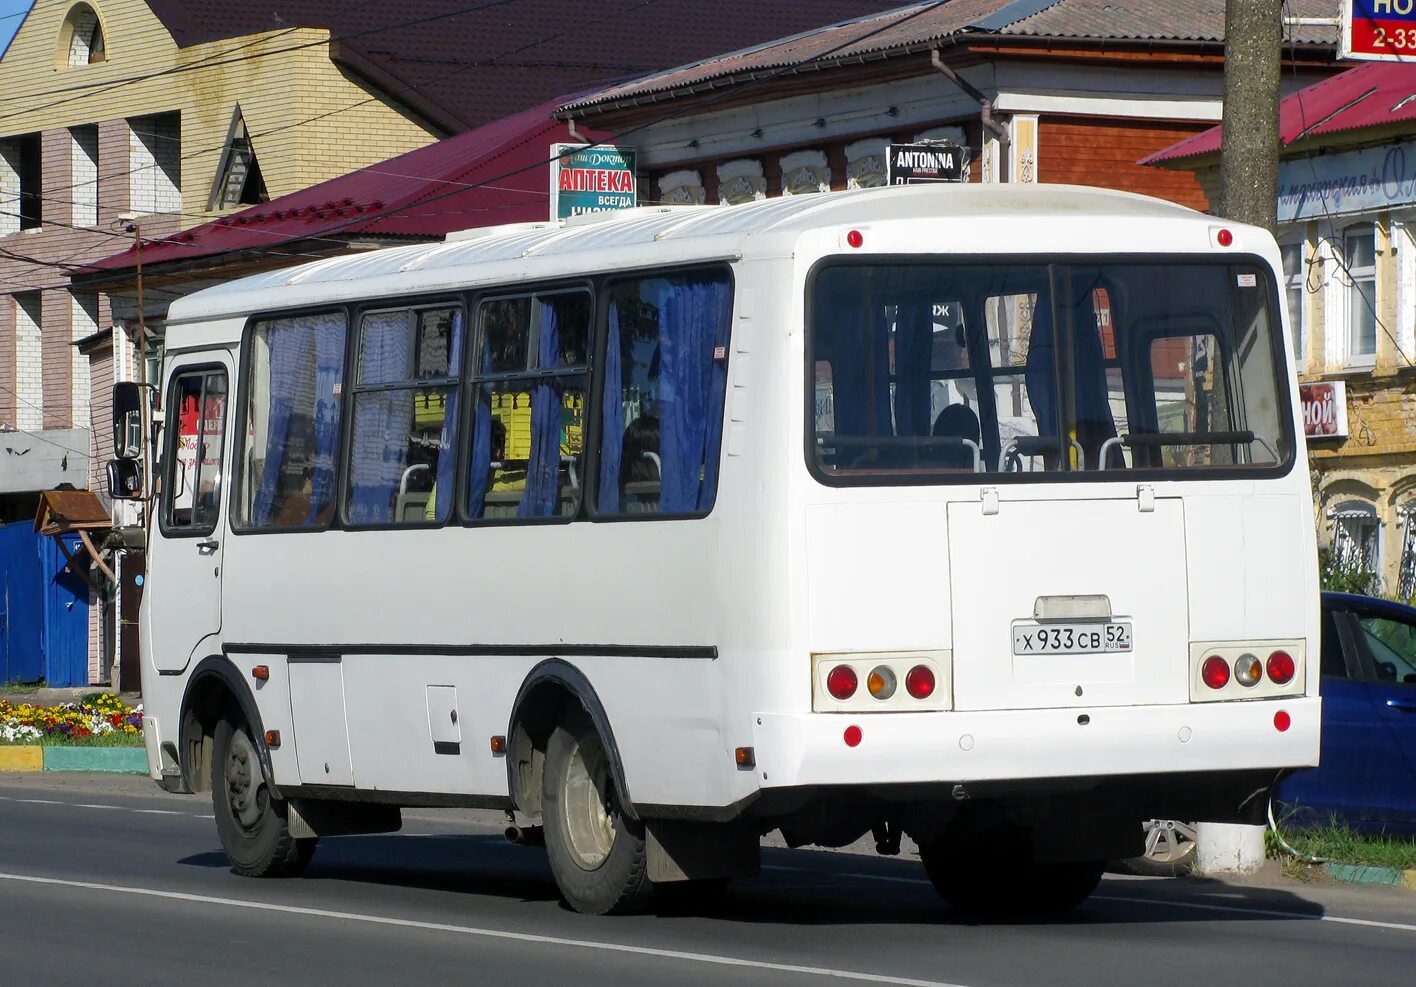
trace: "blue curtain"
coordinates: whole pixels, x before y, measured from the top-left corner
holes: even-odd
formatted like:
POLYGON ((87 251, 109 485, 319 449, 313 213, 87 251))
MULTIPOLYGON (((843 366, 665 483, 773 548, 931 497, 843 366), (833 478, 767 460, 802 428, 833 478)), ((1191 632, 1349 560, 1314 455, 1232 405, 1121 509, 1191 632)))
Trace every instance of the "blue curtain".
POLYGON ((928 436, 931 430, 930 403, 933 332, 932 304, 917 298, 900 305, 896 314, 894 351, 895 371, 894 415, 895 434, 903 436, 928 436))
MULTIPOLYGON (((1063 308, 1064 316, 1071 318, 1076 437, 1088 457, 1087 468, 1095 468, 1101 443, 1117 434, 1110 406, 1103 347, 1091 289, 1078 291, 1070 308, 1063 308)), ((1039 435, 1057 435, 1059 406, 1054 369, 1056 345, 1052 307, 1047 298, 1040 296, 1035 312, 1027 360, 1026 375, 1029 403, 1037 420, 1039 435)), ((1109 457, 1108 467, 1120 467, 1125 463, 1118 448, 1109 457)))
MULTIPOLYGON (((493 385, 488 382, 475 385, 471 458, 469 465, 469 480, 467 517, 475 519, 481 517, 489 482, 491 454, 491 401, 493 385)), ((490 349, 484 333, 480 372, 486 373, 491 364, 490 349)))
POLYGON ((597 506, 598 513, 613 514, 621 511, 620 474, 625 424, 623 407, 620 316, 617 305, 612 302, 609 308, 604 373, 597 506))
POLYGON ((252 525, 261 526, 269 524, 273 520, 275 497, 280 488, 285 452, 293 424, 296 394, 308 368, 308 339, 300 327, 284 322, 267 324, 265 332, 269 363, 265 455, 260 481, 256 489, 249 520, 252 525))
MULTIPOLYGON (((440 436, 436 478, 434 488, 436 518, 439 523, 447 519, 454 496, 454 477, 458 400, 460 389, 455 385, 446 391, 445 416, 440 436)), ((459 310, 453 314, 450 331, 448 373, 450 377, 460 378, 461 370, 463 338, 463 314, 459 310)))
POLYGON ((679 280, 668 283, 657 298, 659 317, 660 375, 658 389, 662 465, 660 511, 667 514, 697 511, 706 484, 704 470, 709 454, 710 430, 720 434, 721 421, 713 431, 709 420, 722 417, 722 382, 726 360, 715 361, 715 346, 726 346, 726 325, 730 302, 730 286, 723 280, 679 280), (720 398, 715 408, 710 401, 715 390, 720 398))
POLYGON ((312 324, 315 354, 315 385, 313 426, 315 443, 311 495, 307 523, 316 523, 322 510, 331 500, 334 484, 336 457, 340 430, 341 402, 339 394, 345 351, 345 330, 343 314, 317 316, 312 324))
MULTIPOLYGON (((518 517, 549 517, 557 513, 559 486, 561 403, 560 399, 561 381, 554 379, 542 379, 535 384, 532 396, 531 423, 531 447, 527 469, 526 487, 518 506, 518 517)), ((539 334, 537 366, 544 371, 556 367, 559 351, 559 327, 555 308, 548 301, 539 301, 539 334)))
POLYGON ((892 434, 890 420, 889 361, 887 329, 882 306, 872 305, 864 316, 860 302, 827 307, 823 314, 825 323, 830 327, 829 344, 824 354, 831 365, 835 433, 844 436, 879 436, 892 434))
MULTIPOLYGON (((349 522, 356 524, 389 523, 393 518, 393 498, 405 468, 414 409, 414 393, 410 389, 359 394, 356 399, 351 452, 349 522)), ((362 322, 358 370, 359 384, 391 383, 409 380, 412 374, 411 313, 405 311, 368 315, 362 322)))

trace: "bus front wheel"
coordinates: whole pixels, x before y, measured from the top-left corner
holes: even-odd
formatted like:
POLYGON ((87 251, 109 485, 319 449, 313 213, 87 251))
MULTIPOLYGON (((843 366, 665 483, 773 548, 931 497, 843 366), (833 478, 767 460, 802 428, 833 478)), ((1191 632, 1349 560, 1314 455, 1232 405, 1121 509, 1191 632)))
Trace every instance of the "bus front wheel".
POLYGON ((642 910, 652 897, 653 886, 648 877, 646 847, 642 823, 626 818, 615 786, 605 745, 589 718, 578 712, 556 727, 548 741, 542 791, 542 811, 545 842, 552 874, 566 902, 577 911, 589 914, 623 914, 642 910))
POLYGON ((920 857, 930 881, 945 900, 959 911, 973 915, 1017 915, 1054 916, 1070 910, 1087 899, 1100 883, 1105 861, 1039 862, 1011 840, 984 835, 961 846, 930 844, 920 845, 920 857))
POLYGON ((280 877, 297 875, 303 871, 313 855, 317 839, 294 839, 289 831, 286 803, 272 795, 263 774, 255 746, 244 724, 222 719, 216 726, 213 749, 212 794, 214 815, 220 841, 233 870, 242 875, 252 877, 280 877))

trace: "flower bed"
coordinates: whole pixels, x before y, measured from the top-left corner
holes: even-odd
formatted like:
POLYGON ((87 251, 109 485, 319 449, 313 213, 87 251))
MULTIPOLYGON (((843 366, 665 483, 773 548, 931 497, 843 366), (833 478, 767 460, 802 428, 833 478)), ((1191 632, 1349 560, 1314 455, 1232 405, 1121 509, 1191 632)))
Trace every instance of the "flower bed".
POLYGON ((115 695, 99 692, 79 702, 49 707, 39 707, 27 703, 13 704, 0 697, 0 745, 141 746, 142 706, 129 707, 115 695))

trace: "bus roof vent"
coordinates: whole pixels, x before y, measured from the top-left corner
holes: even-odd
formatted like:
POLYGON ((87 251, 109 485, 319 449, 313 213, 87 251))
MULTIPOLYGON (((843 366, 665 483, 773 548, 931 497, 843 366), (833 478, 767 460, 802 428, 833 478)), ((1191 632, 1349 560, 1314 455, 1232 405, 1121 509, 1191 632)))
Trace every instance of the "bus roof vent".
POLYGON ((558 221, 535 221, 473 228, 451 232, 445 235, 444 242, 476 240, 527 232, 551 230, 563 225, 558 221))

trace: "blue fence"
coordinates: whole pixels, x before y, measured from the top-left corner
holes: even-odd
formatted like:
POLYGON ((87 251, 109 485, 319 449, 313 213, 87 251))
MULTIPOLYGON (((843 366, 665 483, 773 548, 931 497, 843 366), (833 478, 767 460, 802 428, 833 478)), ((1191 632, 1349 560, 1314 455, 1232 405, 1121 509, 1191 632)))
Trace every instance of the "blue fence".
MULTIPOLYGON (((54 538, 36 534, 27 522, 0 525, 0 683, 33 683, 41 680, 52 687, 81 686, 88 684, 88 586, 84 579, 64 569, 67 560, 54 538)), ((80 550, 77 535, 63 536, 70 553, 80 550)))

